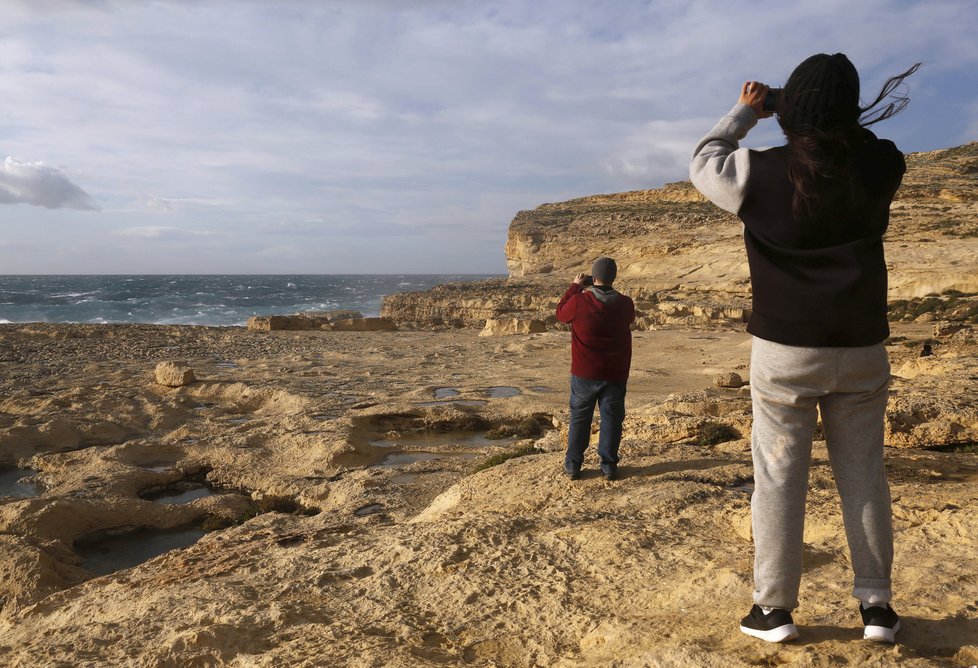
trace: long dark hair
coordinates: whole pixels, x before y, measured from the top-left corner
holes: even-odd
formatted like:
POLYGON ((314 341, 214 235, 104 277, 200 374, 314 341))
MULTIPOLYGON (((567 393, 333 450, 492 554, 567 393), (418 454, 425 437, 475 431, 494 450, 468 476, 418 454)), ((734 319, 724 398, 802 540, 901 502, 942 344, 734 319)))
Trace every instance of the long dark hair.
POLYGON ((778 115, 779 122, 788 141, 788 176, 794 187, 792 212, 796 220, 807 221, 843 207, 857 206, 865 196, 853 171, 852 153, 864 137, 863 128, 887 119, 903 110, 909 102, 909 96, 897 92, 905 79, 917 71, 922 63, 917 63, 904 72, 888 79, 875 99, 863 108, 858 105, 859 91, 858 73, 844 54, 818 54, 807 59, 795 69, 785 86, 778 115))

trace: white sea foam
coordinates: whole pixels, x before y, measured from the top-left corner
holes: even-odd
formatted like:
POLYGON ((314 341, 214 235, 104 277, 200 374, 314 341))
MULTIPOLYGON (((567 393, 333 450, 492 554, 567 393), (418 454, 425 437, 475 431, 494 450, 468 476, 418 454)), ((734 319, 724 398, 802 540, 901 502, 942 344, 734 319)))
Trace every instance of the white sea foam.
POLYGON ((250 316, 342 309, 358 310, 368 316, 378 315, 384 295, 401 291, 407 286, 420 290, 444 282, 460 280, 456 275, 434 276, 373 275, 359 276, 304 276, 290 281, 287 276, 251 277, 246 282, 239 276, 0 276, 0 323, 42 322, 63 323, 141 323, 234 326, 243 325, 250 316))

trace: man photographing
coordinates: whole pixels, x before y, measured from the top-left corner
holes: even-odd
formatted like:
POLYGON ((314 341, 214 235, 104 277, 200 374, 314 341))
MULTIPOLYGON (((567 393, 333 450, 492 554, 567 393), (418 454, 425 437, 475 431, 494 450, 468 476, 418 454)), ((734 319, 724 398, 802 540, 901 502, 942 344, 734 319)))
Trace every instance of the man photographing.
POLYGON ((589 444, 594 408, 598 404, 601 418, 598 451, 601 470, 606 480, 614 480, 617 475, 618 455, 625 412, 625 397, 631 359, 631 324, 635 318, 634 302, 611 287, 617 275, 617 265, 611 257, 600 257, 593 263, 591 275, 579 274, 559 301, 556 312, 557 319, 572 327, 572 354, 569 433, 564 469, 572 481, 579 479, 585 451, 589 444))

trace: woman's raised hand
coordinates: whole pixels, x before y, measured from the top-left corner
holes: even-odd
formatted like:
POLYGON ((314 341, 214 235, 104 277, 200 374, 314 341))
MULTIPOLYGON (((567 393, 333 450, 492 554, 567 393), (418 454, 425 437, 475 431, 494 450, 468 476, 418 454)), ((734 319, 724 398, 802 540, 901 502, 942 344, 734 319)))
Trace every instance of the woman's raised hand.
POLYGON ((768 118, 774 115, 770 112, 763 111, 764 102, 769 89, 768 85, 755 81, 747 81, 743 86, 740 94, 739 103, 749 106, 753 109, 759 118, 768 118))

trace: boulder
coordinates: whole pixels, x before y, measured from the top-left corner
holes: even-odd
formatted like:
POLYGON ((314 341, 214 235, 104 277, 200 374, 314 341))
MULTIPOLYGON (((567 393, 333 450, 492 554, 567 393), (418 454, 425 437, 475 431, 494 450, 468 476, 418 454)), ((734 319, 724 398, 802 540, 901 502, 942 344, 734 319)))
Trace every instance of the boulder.
POLYGON ((335 331, 393 331, 398 328, 393 321, 388 318, 347 318, 336 320, 330 323, 335 331))
POLYGON ((522 335, 534 333, 539 333, 547 331, 546 325, 542 320, 534 319, 494 318, 488 318, 485 323, 484 329, 480 332, 479 336, 495 336, 522 335))
POLYGON ((181 361, 169 361, 165 362, 160 362, 155 369, 155 379, 158 384, 170 387, 179 387, 191 384, 196 380, 193 369, 185 362, 181 361))
POLYGON ((362 319, 365 317, 361 312, 348 309, 343 309, 339 310, 335 310, 324 312, 324 313, 328 318, 331 323, 341 319, 362 319))
POLYGON ((270 316, 254 316, 247 321, 247 328, 250 330, 267 331, 280 330, 306 330, 318 328, 322 323, 313 318, 297 315, 274 315, 270 316))
POLYGON ((951 336, 960 331, 969 327, 966 323, 958 322, 940 321, 934 323, 933 330, 933 335, 938 338, 951 336))
POLYGON ((263 331, 282 330, 298 331, 320 329, 326 329, 325 325, 341 320, 357 320, 364 319, 363 314, 358 311, 346 309, 341 310, 306 312, 288 315, 254 316, 247 321, 247 328, 251 330, 263 331))
POLYGON ((713 378, 713 382, 716 387, 725 388, 739 388, 745 384, 741 376, 735 372, 727 372, 718 375, 713 378))

